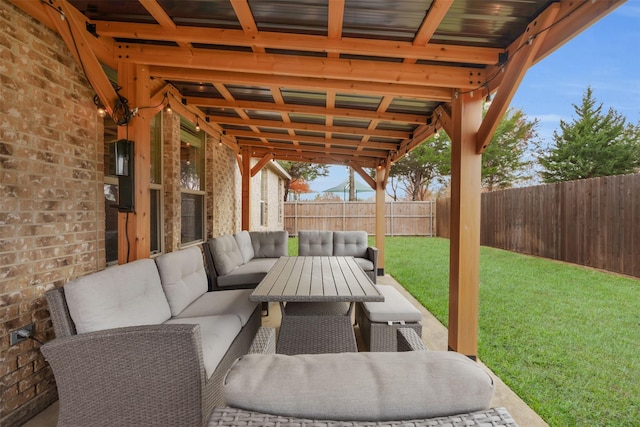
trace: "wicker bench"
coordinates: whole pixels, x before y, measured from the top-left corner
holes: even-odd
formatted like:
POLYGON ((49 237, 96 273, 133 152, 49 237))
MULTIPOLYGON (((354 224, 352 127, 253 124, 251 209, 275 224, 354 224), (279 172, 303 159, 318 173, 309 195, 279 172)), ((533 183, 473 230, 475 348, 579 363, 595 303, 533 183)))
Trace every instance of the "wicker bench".
POLYGON ((355 316, 365 343, 371 352, 392 352, 397 350, 396 332, 398 328, 412 328, 420 337, 422 333, 422 326, 420 322, 422 318, 422 313, 392 286, 388 285, 376 285, 385 298, 384 302, 367 302, 357 304, 355 316))

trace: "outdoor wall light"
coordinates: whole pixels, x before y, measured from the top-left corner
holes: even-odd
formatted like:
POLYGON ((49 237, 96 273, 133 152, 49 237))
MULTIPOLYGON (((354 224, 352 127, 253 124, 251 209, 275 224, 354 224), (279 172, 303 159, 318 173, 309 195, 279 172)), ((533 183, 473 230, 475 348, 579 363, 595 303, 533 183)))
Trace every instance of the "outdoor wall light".
POLYGON ((199 125, 199 119, 197 115, 196 117, 196 123, 195 130, 199 132, 201 129, 199 125))

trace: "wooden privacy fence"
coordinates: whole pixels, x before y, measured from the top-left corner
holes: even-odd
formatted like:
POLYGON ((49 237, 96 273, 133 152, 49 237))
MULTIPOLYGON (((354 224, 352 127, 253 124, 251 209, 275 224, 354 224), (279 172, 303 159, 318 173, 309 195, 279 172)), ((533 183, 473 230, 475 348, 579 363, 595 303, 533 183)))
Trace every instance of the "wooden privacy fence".
MULTIPOLYGON (((284 225, 290 235, 297 235, 298 230, 364 230, 371 234, 375 234, 375 202, 285 202, 284 209, 284 225)), ((385 203, 386 236, 433 236, 435 232, 435 206, 433 201, 416 202, 412 201, 394 201, 385 203)))
MULTIPOLYGON (((640 277, 640 174, 597 178, 484 193, 481 200, 481 245, 489 246, 583 265, 633 276, 640 277)), ((436 203, 438 236, 449 237, 449 225, 450 199, 439 199, 436 203)))

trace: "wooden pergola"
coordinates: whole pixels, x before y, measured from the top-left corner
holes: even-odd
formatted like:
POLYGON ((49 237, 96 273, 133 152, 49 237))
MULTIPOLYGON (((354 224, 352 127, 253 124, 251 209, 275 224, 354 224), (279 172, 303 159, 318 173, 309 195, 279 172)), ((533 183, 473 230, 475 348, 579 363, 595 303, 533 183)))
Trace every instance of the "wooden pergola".
POLYGON ((242 174, 242 226, 247 230, 250 216, 250 178, 272 159, 280 160, 349 165, 376 191, 376 245, 379 249, 380 267, 384 269, 385 210, 384 197, 390 166, 440 129, 444 129, 452 140, 449 348, 471 356, 477 355, 480 224, 481 157, 527 70, 588 26, 622 4, 624 0, 568 1, 528 0, 461 1, 455 0, 410 0, 399 2, 383 0, 147 0, 107 1, 85 0, 11 0, 14 4, 61 35, 109 114, 127 121, 118 131, 136 142, 135 171, 136 211, 127 224, 120 220, 119 235, 133 242, 129 259, 149 257, 150 118, 168 106, 234 151, 242 174), (117 71, 119 89, 115 90, 104 68, 117 71), (485 116, 481 115, 483 103, 489 94, 494 98, 485 116), (129 111, 123 111, 122 98, 127 98, 129 111), (375 169, 375 180, 366 170, 375 169), (251 158, 260 159, 253 168, 251 158))

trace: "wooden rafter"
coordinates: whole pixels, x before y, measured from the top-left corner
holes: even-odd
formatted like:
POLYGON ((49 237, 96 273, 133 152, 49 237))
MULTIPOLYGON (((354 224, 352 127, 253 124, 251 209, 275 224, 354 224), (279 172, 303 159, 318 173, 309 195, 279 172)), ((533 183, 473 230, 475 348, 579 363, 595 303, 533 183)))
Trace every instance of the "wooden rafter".
POLYGON ((266 154, 259 160, 257 164, 252 167, 251 171, 251 175, 252 177, 256 175, 260 170, 270 162, 273 158, 274 157, 272 153, 267 153, 269 154, 266 154))
POLYGON ((369 56, 379 56, 382 52, 385 57, 400 58, 412 58, 417 60, 451 62, 461 62, 469 64, 490 65, 498 62, 498 56, 504 50, 494 48, 472 47, 442 44, 421 46, 408 42, 353 38, 344 37, 334 40, 321 36, 298 34, 294 37, 284 33, 259 32, 256 36, 249 36, 241 30, 178 26, 177 30, 167 30, 156 24, 148 24, 102 21, 95 21, 99 34, 114 38, 136 39, 181 42, 190 42, 196 44, 210 44, 213 40, 217 45, 240 46, 259 46, 263 48, 369 56))

